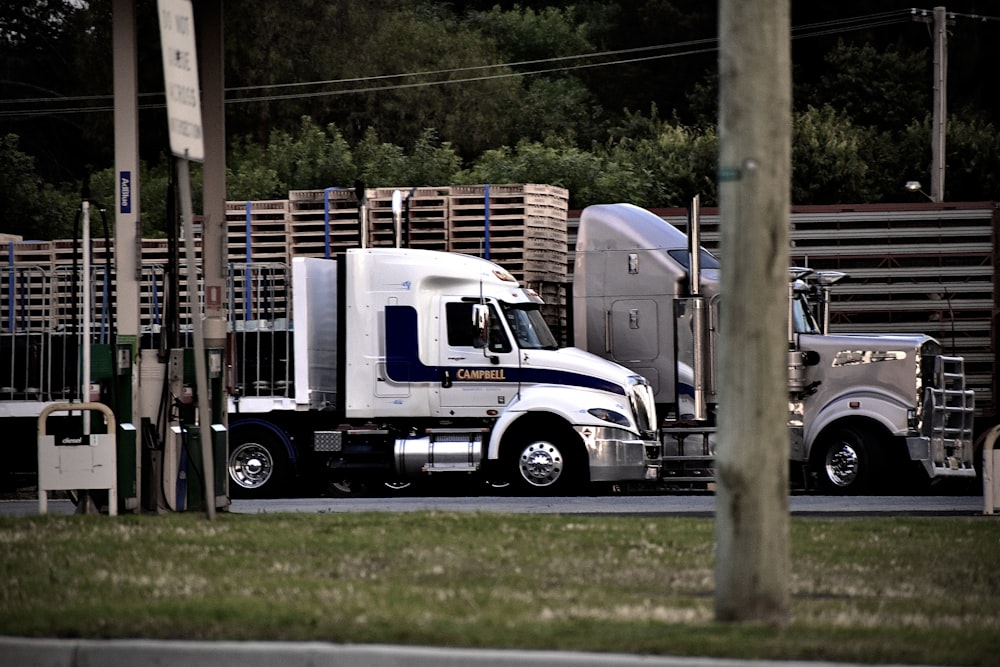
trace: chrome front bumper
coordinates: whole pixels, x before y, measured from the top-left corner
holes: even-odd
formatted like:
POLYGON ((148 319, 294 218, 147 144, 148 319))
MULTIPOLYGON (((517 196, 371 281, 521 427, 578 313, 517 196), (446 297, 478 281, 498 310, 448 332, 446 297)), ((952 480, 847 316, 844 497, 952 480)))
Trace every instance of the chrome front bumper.
POLYGON ((660 445, 655 440, 649 441, 636 438, 634 434, 622 429, 610 427, 578 426, 575 429, 585 443, 588 452, 591 481, 618 481, 649 480, 647 469, 656 462, 647 459, 647 447, 657 451, 660 445))
POLYGON ((964 442, 935 439, 925 436, 910 436, 905 438, 910 459, 921 463, 925 469, 929 477, 967 477, 974 478, 976 474, 973 458, 973 446, 971 441, 964 442))

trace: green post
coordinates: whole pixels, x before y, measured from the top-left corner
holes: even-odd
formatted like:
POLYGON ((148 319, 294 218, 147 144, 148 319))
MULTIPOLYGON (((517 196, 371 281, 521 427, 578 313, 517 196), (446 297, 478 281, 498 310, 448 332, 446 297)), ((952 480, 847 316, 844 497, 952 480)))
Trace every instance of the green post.
POLYGON ((227 470, 228 448, 227 416, 228 404, 225 386, 225 348, 208 348, 206 352, 211 405, 211 434, 213 451, 215 490, 216 497, 228 497, 228 477, 227 470))
POLYGON ((112 364, 114 374, 108 379, 113 387, 109 403, 117 419, 116 447, 117 459, 117 474, 119 513, 139 510, 137 430, 133 421, 132 380, 133 360, 137 352, 137 337, 121 335, 117 337, 112 364))

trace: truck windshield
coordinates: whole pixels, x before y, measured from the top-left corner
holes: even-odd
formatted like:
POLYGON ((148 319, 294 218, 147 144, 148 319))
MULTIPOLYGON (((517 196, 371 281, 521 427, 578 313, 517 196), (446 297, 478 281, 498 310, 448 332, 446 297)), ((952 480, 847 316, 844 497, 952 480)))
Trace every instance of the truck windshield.
MULTIPOLYGON (((717 258, 704 248, 700 248, 699 262, 702 269, 719 269, 720 265, 717 258)), ((675 249, 666 251, 670 257, 683 266, 686 270, 690 270, 690 253, 686 250, 675 249)))
POLYGON ((505 317, 519 347, 523 349, 558 349, 558 344, 542 316, 538 304, 510 304, 501 302, 500 305, 505 317))
POLYGON ((799 293, 793 297, 791 313, 793 321, 793 329, 794 333, 805 334, 820 334, 819 327, 814 317, 808 300, 805 294, 799 293))

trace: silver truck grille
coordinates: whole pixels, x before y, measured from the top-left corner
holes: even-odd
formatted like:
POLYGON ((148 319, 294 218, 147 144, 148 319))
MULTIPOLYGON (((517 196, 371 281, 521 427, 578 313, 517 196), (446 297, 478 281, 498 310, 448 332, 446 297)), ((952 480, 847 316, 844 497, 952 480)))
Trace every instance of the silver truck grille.
POLYGON ((964 465, 972 465, 973 450, 974 391, 965 388, 964 358, 939 355, 935 358, 933 376, 924 380, 921 433, 930 438, 932 459, 935 465, 943 465, 948 459, 961 461, 964 465))

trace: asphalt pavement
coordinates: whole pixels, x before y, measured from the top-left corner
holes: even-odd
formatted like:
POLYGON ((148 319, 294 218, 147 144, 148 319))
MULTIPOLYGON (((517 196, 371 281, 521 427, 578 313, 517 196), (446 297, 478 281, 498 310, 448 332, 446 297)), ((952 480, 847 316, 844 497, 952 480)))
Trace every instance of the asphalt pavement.
MULTIPOLYGON (((446 511, 455 512, 669 516, 675 515, 710 516, 714 514, 715 495, 708 493, 696 494, 579 496, 565 497, 473 496, 406 496, 363 498, 295 498, 262 500, 234 499, 228 511, 237 514, 280 513, 284 512, 309 513, 446 511)), ((805 494, 789 496, 789 512, 794 516, 974 515, 985 513, 982 495, 899 496, 825 496, 805 494)), ((38 501, 21 498, 17 500, 0 500, 0 515, 21 516, 38 514, 38 501)), ((73 514, 77 508, 67 500, 49 500, 48 511, 53 514, 73 514)))

